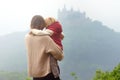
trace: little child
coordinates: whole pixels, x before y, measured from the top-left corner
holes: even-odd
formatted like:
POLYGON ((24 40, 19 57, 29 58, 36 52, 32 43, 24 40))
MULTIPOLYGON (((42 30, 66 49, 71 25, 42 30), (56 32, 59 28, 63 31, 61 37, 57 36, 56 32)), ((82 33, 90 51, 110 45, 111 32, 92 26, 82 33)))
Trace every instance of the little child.
MULTIPOLYGON (((33 29, 31 30, 33 34, 38 35, 49 35, 58 46, 63 50, 62 39, 63 41, 64 36, 62 32, 62 28, 61 24, 52 17, 49 17, 45 19, 46 25, 46 29, 41 30, 33 29)), ((54 76, 55 77, 59 77, 59 73, 60 73, 59 67, 57 63, 57 61, 51 54, 50 60, 51 70, 54 76)))

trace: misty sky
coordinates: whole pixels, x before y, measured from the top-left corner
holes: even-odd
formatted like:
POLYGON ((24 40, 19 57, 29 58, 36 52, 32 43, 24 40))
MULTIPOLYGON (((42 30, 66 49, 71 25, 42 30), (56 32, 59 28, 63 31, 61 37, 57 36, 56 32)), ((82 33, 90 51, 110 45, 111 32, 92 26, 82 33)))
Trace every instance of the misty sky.
POLYGON ((61 10, 65 4, 68 10, 69 10, 72 6, 74 10, 80 10, 82 12, 86 12, 86 16, 87 16, 94 20, 98 20, 102 22, 105 26, 106 25, 111 28, 115 30, 120 32, 120 0, 0 0, 0 35, 8 34, 9 33, 19 31, 24 31, 28 29, 29 29, 29 27, 30 21, 33 15, 39 14, 43 16, 44 17, 52 16, 56 18, 57 18, 57 11, 60 7, 61 10))

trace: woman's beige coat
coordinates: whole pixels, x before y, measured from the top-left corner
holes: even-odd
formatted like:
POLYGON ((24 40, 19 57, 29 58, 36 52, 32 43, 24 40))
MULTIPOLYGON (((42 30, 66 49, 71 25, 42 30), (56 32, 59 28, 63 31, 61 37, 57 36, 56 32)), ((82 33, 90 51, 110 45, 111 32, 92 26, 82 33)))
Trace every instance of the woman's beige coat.
POLYGON ((28 34, 25 36, 26 49, 27 51, 28 67, 28 73, 30 77, 43 77, 50 73, 51 72, 50 67, 50 55, 48 54, 52 54, 54 58, 55 58, 60 61, 61 60, 63 59, 63 53, 62 51, 54 42, 49 36, 36 36, 28 34))

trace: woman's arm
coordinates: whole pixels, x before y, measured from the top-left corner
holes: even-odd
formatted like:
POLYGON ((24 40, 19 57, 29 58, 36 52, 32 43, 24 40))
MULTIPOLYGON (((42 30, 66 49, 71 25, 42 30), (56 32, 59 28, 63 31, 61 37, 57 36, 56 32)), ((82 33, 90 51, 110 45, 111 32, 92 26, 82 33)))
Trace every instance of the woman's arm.
POLYGON ((53 31, 48 29, 42 30, 35 29, 31 29, 31 32, 36 35, 47 35, 51 36, 53 33, 53 31))
POLYGON ((60 61, 64 58, 64 54, 61 48, 50 38, 49 37, 49 41, 46 48, 46 53, 50 53, 54 58, 60 61))

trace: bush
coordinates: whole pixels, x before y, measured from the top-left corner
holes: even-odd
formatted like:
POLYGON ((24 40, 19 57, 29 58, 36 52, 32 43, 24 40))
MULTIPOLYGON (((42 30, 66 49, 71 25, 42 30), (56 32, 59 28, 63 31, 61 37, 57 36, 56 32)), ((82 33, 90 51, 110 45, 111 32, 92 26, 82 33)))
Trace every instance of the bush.
POLYGON ((114 68, 111 72, 110 70, 110 72, 106 71, 105 72, 101 70, 96 70, 96 73, 93 79, 94 80, 120 80, 120 63, 115 67, 114 68))

